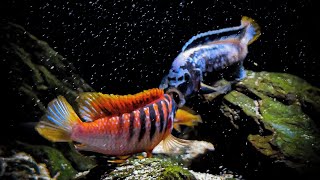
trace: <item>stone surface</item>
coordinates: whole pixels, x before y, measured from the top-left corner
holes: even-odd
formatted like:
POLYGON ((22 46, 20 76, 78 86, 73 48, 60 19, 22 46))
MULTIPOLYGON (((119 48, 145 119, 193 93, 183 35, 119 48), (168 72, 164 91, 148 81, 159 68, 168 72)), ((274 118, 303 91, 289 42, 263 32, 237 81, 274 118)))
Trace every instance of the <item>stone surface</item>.
POLYGON ((320 89, 312 86, 302 79, 292 75, 282 73, 262 72, 252 72, 248 71, 248 77, 241 82, 237 84, 235 89, 224 96, 222 108, 225 116, 229 118, 235 129, 239 129, 243 128, 243 123, 249 123, 241 120, 245 118, 251 120, 259 130, 258 132, 248 132, 247 140, 261 153, 278 161, 284 162, 290 167, 303 169, 307 166, 311 168, 315 168, 319 167, 320 159, 320 137, 319 130, 317 126, 318 122, 320 101, 320 89))

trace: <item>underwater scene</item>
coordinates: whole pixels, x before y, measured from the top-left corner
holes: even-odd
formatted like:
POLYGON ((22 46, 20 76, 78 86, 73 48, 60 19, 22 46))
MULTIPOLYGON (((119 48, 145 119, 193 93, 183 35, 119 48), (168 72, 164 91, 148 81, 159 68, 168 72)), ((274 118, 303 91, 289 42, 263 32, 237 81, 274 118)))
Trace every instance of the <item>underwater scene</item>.
POLYGON ((180 0, 139 1, 129 0, 81 0, 77 1, 33 0, 5 0, 0 2, 0 43, 1 71, 5 76, 2 83, 2 118, 0 128, 0 179, 82 180, 141 179, 221 180, 234 179, 320 179, 320 69, 318 9, 313 0, 255 0, 231 1, 215 0, 208 1, 180 0))

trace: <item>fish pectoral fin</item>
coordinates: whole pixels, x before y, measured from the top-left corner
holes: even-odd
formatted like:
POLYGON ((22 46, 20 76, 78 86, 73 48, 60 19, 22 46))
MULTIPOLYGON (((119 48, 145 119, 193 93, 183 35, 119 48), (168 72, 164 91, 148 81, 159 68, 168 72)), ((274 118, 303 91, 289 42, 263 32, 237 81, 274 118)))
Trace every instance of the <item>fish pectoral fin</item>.
POLYGON ((127 161, 127 159, 116 159, 114 160, 108 160, 107 162, 115 164, 121 164, 127 161))
POLYGON ((186 151, 186 150, 190 145, 191 141, 183 139, 177 138, 170 134, 167 138, 163 140, 159 143, 157 148, 160 148, 162 153, 167 154, 180 154, 186 151))
POLYGON ((91 147, 85 144, 76 144, 74 145, 76 150, 83 151, 90 151, 93 149, 91 147))
POLYGON ((225 94, 231 90, 231 84, 229 83, 219 86, 215 87, 207 85, 203 83, 201 83, 201 85, 200 90, 202 94, 209 94, 213 93, 220 94, 225 94))
POLYGON ((108 160, 109 163, 120 164, 121 164, 127 161, 132 155, 124 155, 122 156, 116 156, 116 159, 108 160))
POLYGON ((142 155, 137 155, 136 158, 140 160, 144 159, 145 157, 142 155))
POLYGON ((126 160, 132 156, 130 155, 126 155, 122 156, 118 156, 116 157, 122 160, 126 160))

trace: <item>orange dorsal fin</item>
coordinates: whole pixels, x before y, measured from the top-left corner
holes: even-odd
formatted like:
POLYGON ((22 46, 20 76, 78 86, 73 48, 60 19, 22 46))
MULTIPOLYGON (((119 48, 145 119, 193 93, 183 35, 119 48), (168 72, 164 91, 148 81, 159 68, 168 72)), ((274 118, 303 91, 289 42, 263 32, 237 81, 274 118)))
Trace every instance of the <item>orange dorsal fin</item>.
POLYGON ((130 95, 122 95, 104 94, 95 92, 91 92, 81 93, 77 101, 79 105, 79 109, 80 115, 84 120, 89 121, 93 121, 100 118, 105 117, 111 116, 120 115, 124 113, 129 113, 154 101, 158 99, 164 95, 163 90, 157 88, 153 88, 133 95, 129 94, 130 95))

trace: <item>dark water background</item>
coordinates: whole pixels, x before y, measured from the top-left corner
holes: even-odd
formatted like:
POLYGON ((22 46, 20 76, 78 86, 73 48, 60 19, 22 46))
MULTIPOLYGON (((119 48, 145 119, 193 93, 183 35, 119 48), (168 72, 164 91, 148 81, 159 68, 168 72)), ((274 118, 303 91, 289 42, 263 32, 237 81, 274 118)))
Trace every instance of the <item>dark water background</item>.
POLYGON ((168 70, 173 60, 187 40, 198 33, 230 26, 239 26, 242 14, 251 17, 260 24, 262 33, 261 37, 249 47, 249 53, 245 62, 245 67, 252 70, 259 71, 263 70, 268 71, 286 72, 300 76, 315 85, 320 86, 319 57, 318 49, 320 40, 319 36, 318 15, 315 3, 309 0, 274 0, 256 1, 252 0, 234 1, 213 0, 209 1, 168 0, 139 2, 126 0, 118 1, 60 1, 52 0, 42 1, 16 0, 0 7, 3 14, 5 9, 10 11, 4 15, 14 22, 23 26, 28 31, 49 44, 59 53, 74 63, 79 73, 94 89, 109 93, 127 94, 158 86, 163 76, 168 70))
MULTIPOLYGON (((319 19, 318 9, 314 1, 306 0, 263 0, 226 1, 222 0, 202 1, 189 1, 165 0, 140 2, 127 0, 119 1, 96 1, 80 0, 76 1, 40 0, 15 0, 1 2, 0 12, 3 17, 24 27, 28 32, 45 41, 61 55, 74 64, 78 74, 96 90, 105 93, 123 94, 134 93, 147 89, 159 86, 160 81, 169 69, 173 60, 188 39, 200 32, 232 26, 238 26, 242 15, 248 16, 256 20, 261 28, 262 34, 258 40, 249 46, 249 53, 244 63, 245 68, 256 71, 270 71, 291 73, 305 79, 313 85, 320 87, 319 38, 320 29, 318 25, 319 19)), ((227 163, 232 167, 239 168, 239 164, 233 165, 233 158, 239 158, 231 154, 227 160, 221 160, 220 164, 227 163)), ((193 169, 204 170, 196 165, 193 169)), ((212 166, 214 162, 210 163, 203 166, 212 166)), ((243 152, 249 154, 252 152, 243 152)))

